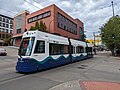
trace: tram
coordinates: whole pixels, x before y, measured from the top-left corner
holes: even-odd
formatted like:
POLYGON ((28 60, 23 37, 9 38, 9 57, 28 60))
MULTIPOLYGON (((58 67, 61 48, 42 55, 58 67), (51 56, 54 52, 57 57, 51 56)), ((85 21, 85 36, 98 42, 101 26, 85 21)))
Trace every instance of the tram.
POLYGON ((16 67, 17 72, 31 72, 43 70, 59 66, 71 63, 78 61, 79 61, 94 57, 93 56, 92 50, 93 52, 93 46, 84 42, 68 38, 52 34, 36 30, 34 31, 28 31, 23 34, 22 41, 19 50, 18 55, 18 59, 16 67))

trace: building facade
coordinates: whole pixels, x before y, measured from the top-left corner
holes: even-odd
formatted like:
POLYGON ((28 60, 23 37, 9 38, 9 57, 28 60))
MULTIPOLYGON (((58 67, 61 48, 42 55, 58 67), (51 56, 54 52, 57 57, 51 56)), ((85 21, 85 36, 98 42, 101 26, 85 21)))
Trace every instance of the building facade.
POLYGON ((4 45, 4 43, 3 39, 6 38, 10 35, 12 35, 13 31, 13 18, 0 14, 0 46, 4 45))
POLYGON ((13 23, 14 21, 13 30, 14 28, 13 33, 13 45, 18 46, 20 45, 22 37, 22 34, 25 32, 27 24, 26 23, 26 17, 29 13, 29 12, 25 10, 26 11, 24 11, 19 14, 17 14, 14 18, 14 19, 13 23))
MULTIPOLYGON (((82 22, 78 19, 74 19, 62 10, 55 5, 53 4, 49 6, 39 10, 35 12, 30 14, 28 12, 26 15, 26 12, 22 13, 22 15, 25 17, 21 19, 21 23, 24 25, 20 25, 24 27, 23 29, 21 26, 21 31, 18 35, 18 33, 17 32, 19 28, 16 28, 17 25, 16 18, 20 17, 21 13, 20 15, 17 15, 14 19, 14 23, 15 23, 14 27, 13 38, 14 36, 16 40, 14 40, 14 42, 18 42, 16 38, 19 38, 19 34, 21 35, 21 37, 24 31, 25 33, 25 31, 30 29, 32 27, 30 26, 35 26, 35 23, 38 22, 43 21, 43 22, 46 26, 47 29, 46 30, 47 32, 55 34, 58 34, 62 36, 75 39, 79 40, 81 39, 81 35, 85 34, 84 33, 84 26, 82 22), (25 24, 25 25, 23 24, 24 22, 25 24)), ((16 43, 15 45, 17 46, 16 43)))

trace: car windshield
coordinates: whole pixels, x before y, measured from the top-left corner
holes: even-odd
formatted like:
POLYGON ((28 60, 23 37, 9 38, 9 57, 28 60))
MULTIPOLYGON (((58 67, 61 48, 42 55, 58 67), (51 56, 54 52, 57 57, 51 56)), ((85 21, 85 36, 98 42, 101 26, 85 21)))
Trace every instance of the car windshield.
POLYGON ((35 39, 34 37, 26 37, 28 38, 23 38, 19 51, 19 55, 22 56, 20 55, 25 56, 30 56, 32 51, 33 44, 35 39))

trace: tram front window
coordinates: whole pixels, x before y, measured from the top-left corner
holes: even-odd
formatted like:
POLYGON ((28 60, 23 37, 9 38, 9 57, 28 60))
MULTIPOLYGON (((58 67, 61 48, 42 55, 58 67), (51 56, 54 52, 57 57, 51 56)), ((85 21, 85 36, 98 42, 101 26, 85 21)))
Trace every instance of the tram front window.
POLYGON ((19 51, 19 55, 22 56, 20 55, 25 56, 30 56, 32 51, 32 49, 34 42, 35 38, 33 37, 26 37, 28 38, 23 38, 19 51))

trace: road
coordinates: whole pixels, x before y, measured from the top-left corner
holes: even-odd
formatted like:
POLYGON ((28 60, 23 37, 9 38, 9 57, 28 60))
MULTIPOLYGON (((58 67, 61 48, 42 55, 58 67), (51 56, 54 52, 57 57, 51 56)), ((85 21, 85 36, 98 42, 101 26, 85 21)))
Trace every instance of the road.
POLYGON ((120 59, 110 56, 106 53, 108 52, 98 52, 100 53, 93 58, 83 61, 74 63, 60 67, 44 71, 30 74, 22 74, 18 73, 15 71, 15 67, 17 60, 17 49, 12 49, 7 47, 9 54, 8 52, 8 56, 0 56, 0 90, 48 90, 48 89, 53 87, 53 86, 61 84, 69 81, 76 80, 89 80, 102 81, 119 82, 120 82, 120 77, 119 79, 120 73, 120 59), (13 51, 13 55, 12 53, 13 51))

